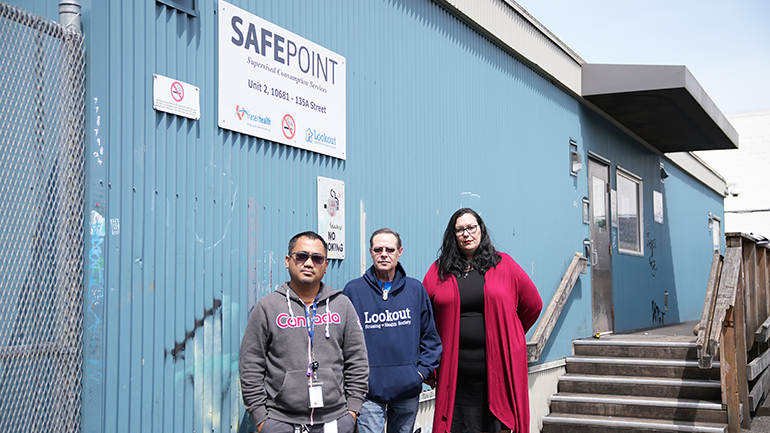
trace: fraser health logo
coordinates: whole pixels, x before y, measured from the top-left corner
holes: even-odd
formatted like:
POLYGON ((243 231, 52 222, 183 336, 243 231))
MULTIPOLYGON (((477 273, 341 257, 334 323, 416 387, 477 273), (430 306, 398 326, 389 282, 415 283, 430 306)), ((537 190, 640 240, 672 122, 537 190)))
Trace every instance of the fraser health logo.
POLYGON ((306 142, 310 143, 319 144, 328 147, 336 147, 336 138, 327 135, 310 128, 306 129, 306 142))
POLYGON ((267 125, 271 125, 271 118, 260 115, 256 115, 251 113, 244 107, 236 105, 235 110, 235 115, 239 120, 243 120, 245 118, 247 122, 253 122, 262 124, 267 125))

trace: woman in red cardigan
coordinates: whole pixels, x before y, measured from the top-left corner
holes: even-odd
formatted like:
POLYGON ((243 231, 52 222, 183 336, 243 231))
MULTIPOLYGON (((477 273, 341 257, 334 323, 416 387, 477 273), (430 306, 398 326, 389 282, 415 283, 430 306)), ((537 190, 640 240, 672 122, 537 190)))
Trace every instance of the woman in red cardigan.
POLYGON ((511 431, 519 433, 529 432, 528 366, 525 333, 536 321, 542 308, 542 301, 536 288, 527 274, 509 255, 495 251, 484 222, 476 212, 464 207, 453 214, 445 231, 439 257, 425 276, 423 283, 432 301, 436 326, 443 345, 440 365, 437 371, 436 396, 433 431, 437 433, 466 433, 511 431))

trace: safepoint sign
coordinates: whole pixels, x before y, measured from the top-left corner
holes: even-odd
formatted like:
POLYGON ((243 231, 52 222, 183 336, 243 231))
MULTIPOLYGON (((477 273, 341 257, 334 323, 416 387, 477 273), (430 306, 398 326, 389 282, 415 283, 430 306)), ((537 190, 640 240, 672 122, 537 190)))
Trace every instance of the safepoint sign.
POLYGON ((312 42, 228 3, 219 0, 219 94, 218 123, 221 128, 235 131, 343 159, 346 158, 346 77, 345 58, 312 42))

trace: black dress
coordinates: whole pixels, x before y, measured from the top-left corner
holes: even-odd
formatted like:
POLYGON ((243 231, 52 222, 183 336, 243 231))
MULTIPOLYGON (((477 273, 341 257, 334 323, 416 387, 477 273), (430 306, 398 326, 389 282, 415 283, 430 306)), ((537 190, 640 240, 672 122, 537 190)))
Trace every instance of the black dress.
POLYGON ((504 426, 491 412, 488 404, 485 353, 484 301, 484 276, 474 270, 460 276, 457 280, 461 303, 458 360, 458 373, 451 432, 456 433, 500 432, 504 426))

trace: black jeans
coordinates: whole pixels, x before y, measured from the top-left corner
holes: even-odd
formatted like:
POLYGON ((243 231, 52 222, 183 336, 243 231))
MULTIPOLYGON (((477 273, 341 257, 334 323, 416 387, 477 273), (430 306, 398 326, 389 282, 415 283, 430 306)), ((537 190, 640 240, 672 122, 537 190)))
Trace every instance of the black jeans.
MULTIPOLYGON (((280 421, 268 418, 264 423, 262 427, 261 433, 295 433, 295 428, 296 424, 280 421)), ((343 416, 336 420, 337 426, 337 433, 353 433, 355 425, 355 418, 347 411, 343 416)), ((306 424, 309 433, 324 433, 324 428, 325 424, 316 424, 312 426, 306 424)), ((305 433, 305 431, 300 428, 300 433, 305 433)))

